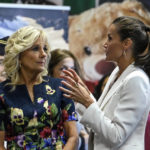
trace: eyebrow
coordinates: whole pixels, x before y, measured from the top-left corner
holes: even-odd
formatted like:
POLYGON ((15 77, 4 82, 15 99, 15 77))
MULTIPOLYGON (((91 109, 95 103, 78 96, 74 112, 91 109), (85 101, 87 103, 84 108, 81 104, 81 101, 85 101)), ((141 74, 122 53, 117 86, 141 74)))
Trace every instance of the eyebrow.
POLYGON ((34 47, 39 46, 37 43, 36 45, 34 45, 30 48, 34 47))
MULTIPOLYGON (((35 47, 39 47, 41 45, 39 44, 35 44, 37 45, 33 45, 31 48, 35 47)), ((45 43, 43 47, 47 47, 47 43, 46 45, 45 43)))

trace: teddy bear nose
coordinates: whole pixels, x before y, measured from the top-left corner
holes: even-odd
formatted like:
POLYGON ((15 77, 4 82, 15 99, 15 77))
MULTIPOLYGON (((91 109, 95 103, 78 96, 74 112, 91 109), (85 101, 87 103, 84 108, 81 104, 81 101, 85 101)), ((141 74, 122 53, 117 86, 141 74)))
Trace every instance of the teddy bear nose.
POLYGON ((91 55, 92 53, 91 48, 87 46, 86 47, 85 45, 84 50, 87 55, 91 55))

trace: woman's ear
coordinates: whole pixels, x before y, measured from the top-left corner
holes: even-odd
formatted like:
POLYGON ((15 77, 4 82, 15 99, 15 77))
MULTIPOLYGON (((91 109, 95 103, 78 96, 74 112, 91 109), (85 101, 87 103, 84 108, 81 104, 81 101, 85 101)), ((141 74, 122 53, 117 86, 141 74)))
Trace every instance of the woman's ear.
POLYGON ((123 46, 125 50, 132 48, 133 42, 131 39, 132 38, 128 38, 123 41, 123 46))

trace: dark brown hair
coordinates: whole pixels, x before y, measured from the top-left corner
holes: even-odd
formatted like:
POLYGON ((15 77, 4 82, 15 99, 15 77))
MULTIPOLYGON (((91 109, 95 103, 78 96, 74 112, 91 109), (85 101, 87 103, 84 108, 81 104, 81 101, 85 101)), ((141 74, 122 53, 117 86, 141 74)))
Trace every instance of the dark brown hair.
POLYGON ((127 16, 123 16, 115 19, 112 23, 112 24, 116 25, 118 33, 120 36, 120 38, 122 41, 128 38, 130 38, 133 42, 133 56, 135 60, 135 66, 138 66, 144 70, 148 75, 150 77, 150 41, 149 35, 150 29, 150 27, 146 25, 141 21, 139 19, 127 16), (146 53, 146 49, 148 50, 146 53))
POLYGON ((74 61, 75 70, 78 75, 82 78, 82 75, 80 67, 78 62, 76 58, 69 50, 61 49, 57 49, 52 51, 51 52, 51 57, 48 67, 48 75, 53 76, 53 71, 56 65, 60 62, 66 58, 71 57, 74 61))

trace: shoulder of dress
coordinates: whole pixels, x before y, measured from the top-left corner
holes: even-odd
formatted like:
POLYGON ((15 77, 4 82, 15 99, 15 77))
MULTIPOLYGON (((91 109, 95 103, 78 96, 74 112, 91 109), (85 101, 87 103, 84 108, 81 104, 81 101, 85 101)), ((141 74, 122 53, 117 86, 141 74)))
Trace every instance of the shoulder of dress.
POLYGON ((132 83, 140 82, 148 85, 150 84, 150 80, 146 73, 141 69, 139 68, 138 70, 138 68, 134 70, 127 75, 124 79, 126 82, 131 82, 132 79, 132 83))
POLYGON ((3 95, 4 91, 4 89, 6 82, 4 81, 0 83, 0 96, 3 95))
POLYGON ((46 83, 46 84, 50 84, 50 85, 54 84, 55 85, 60 84, 60 83, 62 79, 58 78, 50 77, 51 76, 46 76, 43 78, 46 83))
POLYGON ((137 68, 135 69, 127 75, 129 76, 127 77, 143 77, 141 78, 145 77, 143 78, 149 78, 145 72, 143 72, 145 71, 140 68, 137 68))

